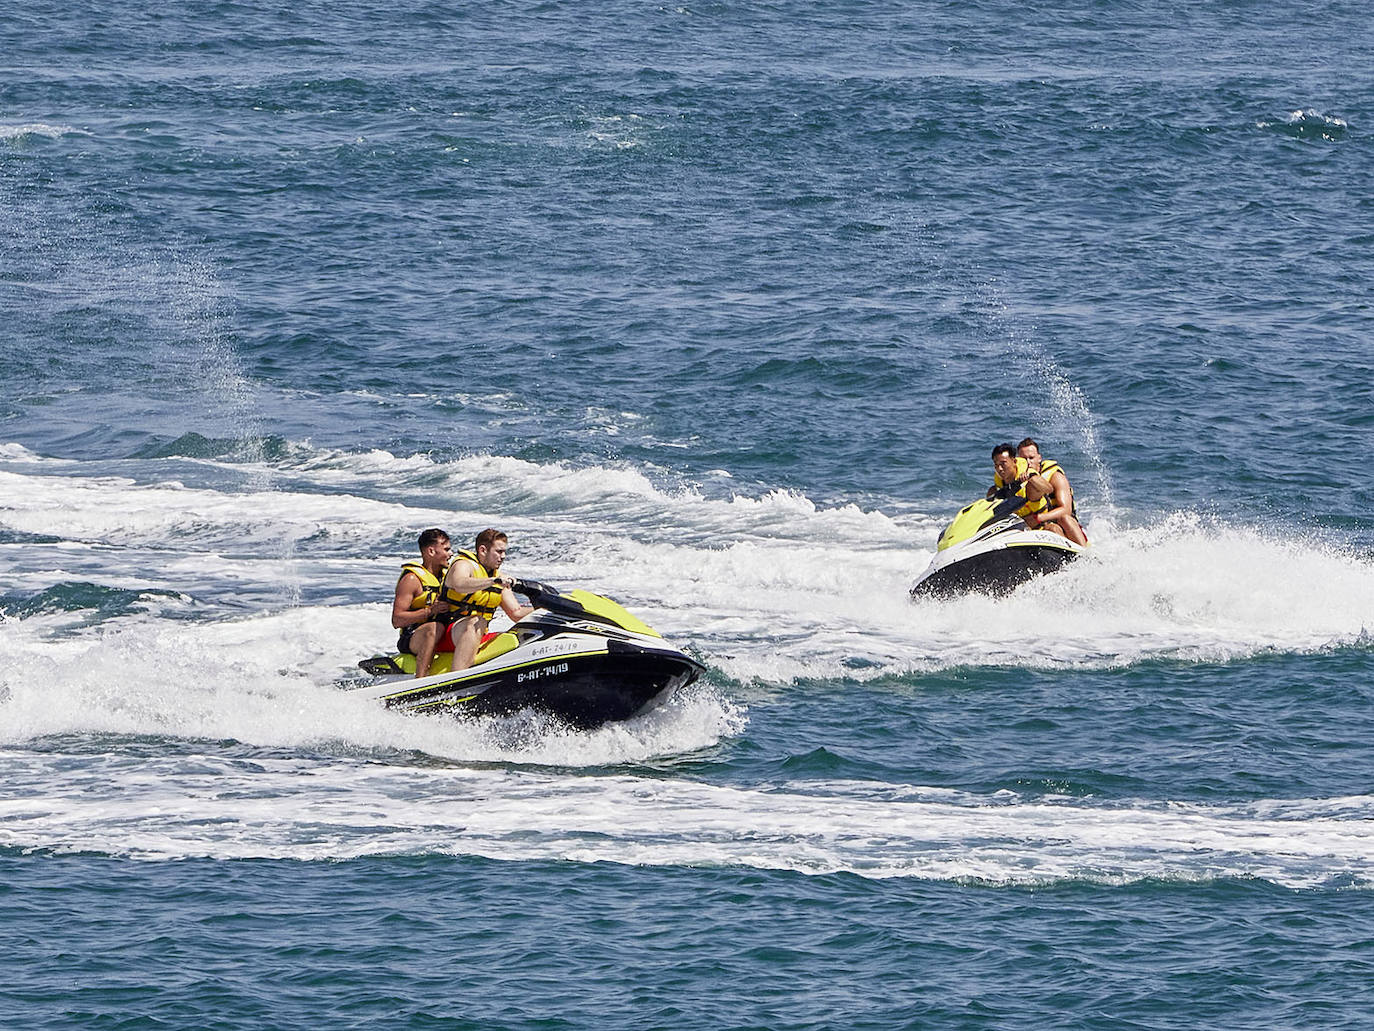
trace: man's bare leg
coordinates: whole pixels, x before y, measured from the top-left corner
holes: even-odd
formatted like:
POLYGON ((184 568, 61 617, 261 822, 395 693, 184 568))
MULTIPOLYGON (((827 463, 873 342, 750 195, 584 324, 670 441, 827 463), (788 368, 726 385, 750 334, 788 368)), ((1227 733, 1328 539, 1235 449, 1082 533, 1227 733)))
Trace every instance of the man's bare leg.
POLYGON ((474 615, 461 620, 454 624, 452 634, 454 653, 452 669, 456 671, 466 669, 472 666, 481 641, 482 633, 482 620, 474 615))
POLYGON ((418 627, 411 636, 410 645, 416 657, 416 678, 421 678, 427 676, 435 654, 439 636, 438 623, 430 622, 418 627))
POLYGON ((1085 533, 1076 518, 1070 515, 1061 518, 1064 535, 1075 543, 1087 547, 1088 541, 1085 533))

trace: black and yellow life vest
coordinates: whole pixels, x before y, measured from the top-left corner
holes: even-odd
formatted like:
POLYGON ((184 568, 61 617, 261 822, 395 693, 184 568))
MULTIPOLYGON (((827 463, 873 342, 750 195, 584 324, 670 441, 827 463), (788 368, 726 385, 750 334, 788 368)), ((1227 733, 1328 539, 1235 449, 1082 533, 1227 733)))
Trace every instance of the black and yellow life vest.
MULTIPOLYGON (((1057 461, 1050 459, 1042 459, 1041 464, 1040 475, 1049 483, 1054 472, 1063 472, 1062 466, 1057 461)), ((1059 499, 1054 492, 1049 496, 1053 501, 1050 507, 1057 507, 1059 503, 1059 499)), ((1071 514, 1076 516, 1076 499, 1071 510, 1071 514)))
POLYGON ((421 584, 421 591, 416 594, 409 607, 411 611, 423 609, 437 601, 443 588, 443 579, 448 569, 441 570, 437 577, 427 569, 422 563, 412 561, 402 564, 402 578, 407 573, 415 575, 421 584))
MULTIPOLYGON (((1017 456, 1016 463, 1017 479, 1020 483, 1015 495, 1026 498, 1026 481, 1030 473, 1028 460, 1017 456)), ((1023 517, 1029 514, 1046 511, 1049 507, 1047 497, 1034 502, 1029 501, 1016 511, 1015 515, 1023 517)), ((1000 475, 995 473, 994 484, 999 489, 1006 486, 1000 475)))
MULTIPOLYGON (((501 605, 503 594, 501 588, 484 588, 468 594, 459 594, 445 584, 442 597, 451 607, 448 617, 449 621, 475 616, 490 620, 501 605)), ((454 561, 461 558, 472 563, 487 577, 496 576, 495 572, 486 568, 471 551, 459 551, 454 561)))

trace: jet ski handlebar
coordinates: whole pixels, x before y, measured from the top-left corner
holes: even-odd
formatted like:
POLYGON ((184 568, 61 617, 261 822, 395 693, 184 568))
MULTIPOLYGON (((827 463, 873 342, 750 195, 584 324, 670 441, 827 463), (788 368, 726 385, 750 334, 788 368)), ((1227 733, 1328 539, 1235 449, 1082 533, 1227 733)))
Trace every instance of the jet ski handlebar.
POLYGON ((510 589, 529 598, 532 603, 538 605, 541 599, 547 597, 557 598, 562 596, 560 591, 556 588, 537 581, 512 578, 510 589))
POLYGON ((1003 487, 993 496, 1001 499, 992 511, 992 518, 1001 519, 1014 515, 1017 510, 1026 504, 1026 500, 1013 492, 1010 487, 1003 487))
POLYGON ((576 618, 602 618, 588 610, 582 602, 561 592, 558 588, 538 581, 516 579, 512 583, 512 590, 527 597, 536 608, 541 608, 553 613, 576 618))

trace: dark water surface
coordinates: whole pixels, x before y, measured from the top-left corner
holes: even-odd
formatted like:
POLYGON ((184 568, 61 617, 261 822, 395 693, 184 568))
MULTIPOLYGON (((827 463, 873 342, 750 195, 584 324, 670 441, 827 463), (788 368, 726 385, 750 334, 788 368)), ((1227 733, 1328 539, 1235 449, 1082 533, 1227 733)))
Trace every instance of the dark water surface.
POLYGON ((1366 452, 1374 429, 1374 31, 1363 6, 1346 4, 494 4, 447 9, 407 3, 30 5, 0 22, 0 941, 12 960, 4 1010, 23 1027, 1365 1028, 1374 960, 1374 515, 1366 452), (356 658, 387 646, 390 588, 419 528, 440 524, 461 540, 492 523, 511 532, 513 572, 612 594, 706 663, 706 681, 649 717, 583 735, 524 718, 478 725, 407 719, 369 709, 333 686, 356 658), (1068 469, 1094 548, 1082 562, 1003 601, 908 602, 944 521, 987 484, 990 445, 1030 434, 1068 469))

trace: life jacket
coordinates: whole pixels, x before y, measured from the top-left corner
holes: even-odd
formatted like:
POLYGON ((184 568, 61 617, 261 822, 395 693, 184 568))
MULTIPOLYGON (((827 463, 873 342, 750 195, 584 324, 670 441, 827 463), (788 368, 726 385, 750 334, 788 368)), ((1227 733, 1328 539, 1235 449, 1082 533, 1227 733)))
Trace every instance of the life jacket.
MULTIPOLYGON (((1017 480, 1021 482, 1015 496, 1026 498, 1026 479, 1030 473, 1028 460, 1017 456, 1016 461, 1017 480)), ((1029 501, 1016 511, 1015 515, 1023 517, 1029 514, 1042 512, 1048 510, 1049 505, 1046 497, 1034 502, 1029 501)), ((994 475, 994 486, 1000 489, 1006 486, 999 473, 994 475)))
MULTIPOLYGON (((444 584, 443 598, 451 607, 447 617, 451 621, 474 616, 490 620, 500 606, 503 596, 502 589, 485 588, 468 594, 460 594, 444 584)), ((486 568, 471 551, 459 551, 455 560, 464 559, 474 564, 487 577, 495 576, 494 572, 486 568)))
POLYGON ((409 608, 413 611, 425 608, 435 602, 439 598, 443 585, 443 578, 446 574, 447 566, 437 577, 427 569, 420 562, 410 561, 403 564, 402 569, 402 578, 407 573, 415 575, 421 584, 421 591, 416 594, 409 608))
MULTIPOLYGON (((1062 466, 1055 460, 1042 458, 1040 474, 1048 483, 1055 472, 1063 472, 1062 466)), ((1057 507, 1058 499, 1053 492, 1049 497, 1054 499, 1054 503, 1049 507, 1057 507)), ((1076 499, 1071 509, 1071 515, 1076 516, 1076 499)))

